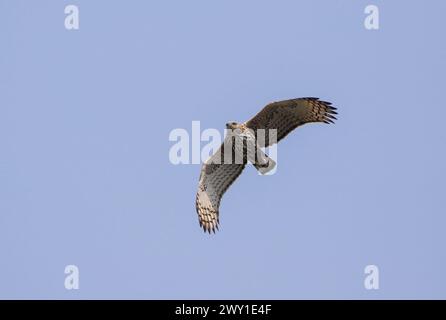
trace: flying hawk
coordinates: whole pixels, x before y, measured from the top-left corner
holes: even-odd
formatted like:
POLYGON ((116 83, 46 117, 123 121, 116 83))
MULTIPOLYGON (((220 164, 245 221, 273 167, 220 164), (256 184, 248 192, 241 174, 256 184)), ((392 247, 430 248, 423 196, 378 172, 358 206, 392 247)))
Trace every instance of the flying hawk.
POLYGON ((267 147, 279 141, 296 128, 307 123, 315 122, 334 123, 336 113, 336 108, 332 106, 330 102, 322 101, 317 98, 308 97, 274 102, 267 105, 256 115, 245 123, 230 122, 225 125, 228 131, 224 141, 219 149, 202 165, 198 189, 196 196, 196 209, 201 227, 207 232, 218 230, 219 220, 219 207, 222 196, 228 188, 242 172, 249 160, 257 170, 263 174, 267 173, 274 168, 275 162, 260 150, 264 147, 267 147))

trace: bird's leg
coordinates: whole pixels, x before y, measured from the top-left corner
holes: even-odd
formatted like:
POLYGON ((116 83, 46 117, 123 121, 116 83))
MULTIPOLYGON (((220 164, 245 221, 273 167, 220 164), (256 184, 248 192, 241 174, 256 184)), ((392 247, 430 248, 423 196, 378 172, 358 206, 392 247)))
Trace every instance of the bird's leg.
POLYGON ((257 146, 257 158, 255 162, 253 162, 254 166, 261 174, 265 174, 272 170, 276 166, 276 162, 265 153, 257 146))
POLYGON ((265 174, 272 170, 276 165, 276 162, 267 155, 260 147, 254 139, 246 138, 247 144, 247 155, 248 161, 252 163, 257 170, 262 174, 265 174))

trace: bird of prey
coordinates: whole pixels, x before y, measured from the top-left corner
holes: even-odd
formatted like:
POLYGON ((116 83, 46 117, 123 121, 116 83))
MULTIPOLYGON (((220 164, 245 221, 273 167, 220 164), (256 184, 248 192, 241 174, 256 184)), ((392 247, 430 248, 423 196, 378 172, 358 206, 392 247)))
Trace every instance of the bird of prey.
POLYGON ((294 129, 307 123, 317 122, 328 123, 334 123, 336 113, 336 108, 332 106, 330 102, 323 101, 313 97, 306 97, 275 102, 268 104, 250 120, 244 123, 230 122, 226 124, 228 132, 221 146, 202 166, 199 181, 198 191, 196 195, 196 210, 198 214, 199 223, 205 232, 215 232, 219 225, 219 207, 222 196, 229 187, 241 173, 249 160, 260 173, 265 174, 274 168, 275 162, 260 150, 278 142, 294 129))

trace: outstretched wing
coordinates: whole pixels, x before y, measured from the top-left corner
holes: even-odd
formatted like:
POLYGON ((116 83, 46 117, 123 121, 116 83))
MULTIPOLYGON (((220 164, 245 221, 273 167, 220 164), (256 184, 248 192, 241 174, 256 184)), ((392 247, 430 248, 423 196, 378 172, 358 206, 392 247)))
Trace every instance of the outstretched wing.
MULTIPOLYGON (((268 129, 277 129, 277 142, 284 138, 286 135, 297 127, 307 123, 313 122, 334 123, 336 113, 336 108, 332 107, 330 102, 322 101, 317 98, 308 97, 281 101, 271 103, 266 106, 256 115, 244 124, 257 133, 257 129, 265 129, 265 143, 261 145, 262 147, 271 145, 275 142, 269 138, 268 129)), ((263 140, 258 139, 259 143, 263 140)))
POLYGON ((218 230, 219 218, 219 207, 222 196, 229 187, 241 173, 245 167, 245 163, 239 164, 234 163, 228 164, 224 164, 224 142, 216 153, 202 165, 197 195, 196 196, 196 210, 198 214, 200 226, 207 232, 218 230))

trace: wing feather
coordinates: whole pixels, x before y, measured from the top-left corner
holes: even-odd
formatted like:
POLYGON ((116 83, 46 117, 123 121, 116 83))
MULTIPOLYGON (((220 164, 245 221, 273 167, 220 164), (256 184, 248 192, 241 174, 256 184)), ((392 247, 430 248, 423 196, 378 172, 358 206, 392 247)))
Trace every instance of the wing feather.
POLYGON ((322 101, 317 98, 309 97, 286 100, 271 103, 266 106, 256 115, 244 124, 255 132, 259 129, 266 129, 265 145, 261 147, 271 145, 273 141, 269 141, 268 129, 277 129, 277 143, 298 126, 313 122, 334 123, 336 113, 336 108, 332 106, 330 102, 322 101))
POLYGON ((219 219, 219 206, 223 195, 230 186, 242 172, 246 164, 225 164, 223 160, 224 150, 224 144, 223 144, 216 153, 202 165, 198 189, 196 196, 196 209, 198 216, 200 225, 204 230, 206 232, 215 232, 216 228, 218 231, 219 219))

